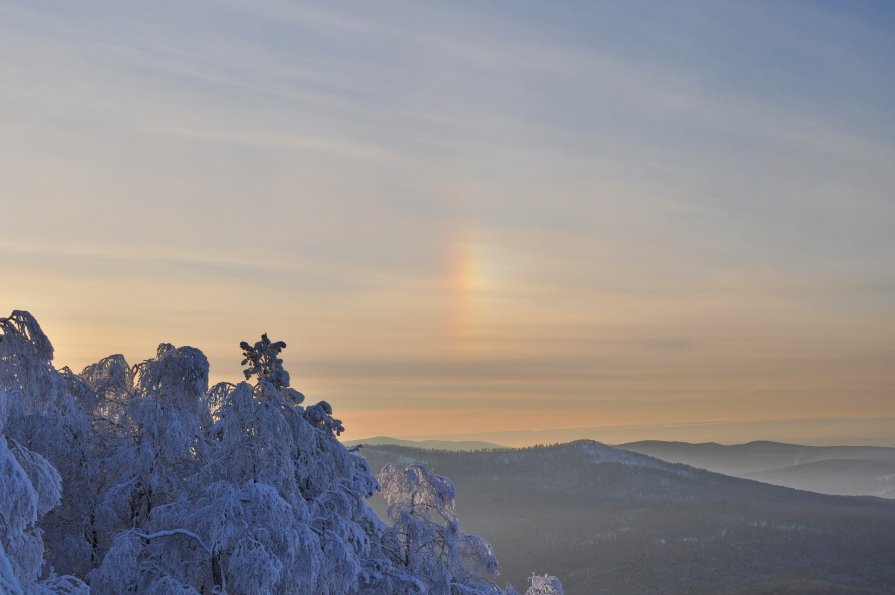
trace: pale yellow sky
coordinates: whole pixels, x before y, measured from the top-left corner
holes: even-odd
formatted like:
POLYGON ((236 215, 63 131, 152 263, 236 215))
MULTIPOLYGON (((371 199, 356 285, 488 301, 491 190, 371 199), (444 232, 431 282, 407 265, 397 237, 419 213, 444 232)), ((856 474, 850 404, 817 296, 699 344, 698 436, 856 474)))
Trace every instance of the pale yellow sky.
POLYGON ((656 6, 634 18, 626 4, 499 5, 387 3, 375 7, 266 2, 128 7, 109 3, 0 6, 0 309, 30 309, 55 344, 58 364, 77 369, 110 353, 123 352, 132 364, 151 356, 160 341, 200 347, 210 358, 214 380, 239 378, 239 342, 266 333, 289 344, 284 356, 294 384, 312 400, 330 400, 352 439, 370 436, 482 438, 513 445, 585 437, 612 442, 651 438, 732 442, 756 439, 895 444, 895 170, 895 84, 888 58, 895 42, 874 16, 835 7, 700 3, 656 6))

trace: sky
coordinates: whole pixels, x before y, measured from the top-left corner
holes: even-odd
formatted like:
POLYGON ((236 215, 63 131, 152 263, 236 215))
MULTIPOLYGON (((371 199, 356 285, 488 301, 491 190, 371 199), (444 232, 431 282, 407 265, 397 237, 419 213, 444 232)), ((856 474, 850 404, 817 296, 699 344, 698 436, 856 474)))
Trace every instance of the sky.
POLYGON ((889 2, 638 2, 279 2, 275 1, 0 2, 0 312, 26 308, 36 316, 56 347, 55 365, 78 370, 108 354, 123 353, 132 364, 151 357, 160 342, 199 347, 209 356, 213 381, 241 378, 239 342, 266 333, 289 344, 283 355, 294 384, 310 401, 329 400, 351 439, 373 436, 480 439, 515 445, 588 437, 610 443, 652 438, 732 443, 754 440, 895 445, 895 10, 889 2))

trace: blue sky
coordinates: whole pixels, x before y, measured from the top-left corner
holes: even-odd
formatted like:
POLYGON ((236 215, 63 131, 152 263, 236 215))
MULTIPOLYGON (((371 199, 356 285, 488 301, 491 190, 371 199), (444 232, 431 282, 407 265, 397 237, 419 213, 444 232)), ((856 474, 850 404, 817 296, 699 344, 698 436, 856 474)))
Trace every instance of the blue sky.
POLYGON ((58 364, 77 368, 119 350, 135 362, 151 355, 159 341, 196 345, 208 353, 218 379, 238 377, 238 342, 266 331, 287 341, 293 380, 308 396, 331 400, 354 438, 375 434, 418 436, 469 434, 498 440, 536 429, 603 439, 609 426, 626 428, 617 439, 651 438, 660 426, 682 427, 677 438, 825 440, 842 423, 839 438, 895 443, 895 365, 895 171, 894 11, 889 3, 835 2, 457 2, 303 3, 266 2, 0 3, 0 263, 4 271, 0 305, 32 310, 55 341, 58 364))

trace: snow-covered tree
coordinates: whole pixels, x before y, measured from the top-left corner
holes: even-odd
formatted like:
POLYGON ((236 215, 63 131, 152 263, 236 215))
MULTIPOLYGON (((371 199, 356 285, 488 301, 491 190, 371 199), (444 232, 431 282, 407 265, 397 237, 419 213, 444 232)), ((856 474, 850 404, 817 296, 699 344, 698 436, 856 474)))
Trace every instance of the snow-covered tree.
MULTIPOLYGON (((34 318, 25 311, 14 311, 8 318, 0 318, 0 586, 4 593, 79 592, 87 588, 75 577, 59 577, 45 568, 44 531, 36 524, 60 503, 62 496, 62 477, 52 462, 34 450, 35 444, 58 454, 61 448, 48 437, 28 430, 42 427, 38 420, 52 416, 70 414, 76 406, 64 390, 64 378, 51 367, 53 348, 34 318)), ((56 427, 70 428, 68 424, 60 424, 56 427)), ((77 425, 80 420, 74 419, 71 425, 77 425)))
POLYGON ((530 586, 524 595, 563 595, 564 593, 561 583, 557 577, 546 574, 542 576, 536 575, 532 575, 529 579, 530 586))
POLYGON ((61 496, 61 482, 58 472, 45 458, 23 447, 13 440, 4 436, 0 441, 0 509, 3 513, 0 517, 0 557, 5 559, 0 566, 10 568, 9 576, 3 582, 9 582, 26 592, 40 578, 44 563, 44 547, 41 530, 36 527, 37 520, 58 504, 61 496))
MULTIPOLYGON (((246 376, 256 383, 217 384, 201 399, 204 409, 199 415, 203 430, 202 463, 185 478, 180 498, 153 508, 142 525, 119 534, 100 568, 93 574, 93 583, 108 591, 126 589, 151 590, 178 584, 201 592, 266 593, 314 593, 391 592, 383 572, 389 565, 378 547, 380 524, 365 501, 378 487, 365 462, 347 451, 335 437, 342 424, 331 417, 332 408, 325 402, 303 409, 301 393, 288 386, 289 376, 277 355, 286 344, 263 339, 254 348, 242 343, 247 359, 255 363, 246 376)), ((186 368, 177 377, 197 377, 186 368)), ((204 373, 205 367, 194 359, 192 366, 204 373)))
POLYGON ((8 317, 0 319, 0 388, 7 392, 2 406, 4 414, 16 417, 36 412, 42 412, 52 405, 59 388, 59 379, 51 364, 53 357, 53 347, 34 317, 29 312, 16 310, 8 317))
POLYGON ((384 546, 395 562, 426 581, 429 592, 448 595, 456 593, 500 593, 500 591, 490 579, 498 574, 498 562, 490 544, 482 538, 462 533, 455 512, 455 488, 447 477, 432 473, 423 465, 415 464, 402 469, 394 465, 386 465, 379 474, 383 496, 388 506, 388 515, 393 524, 385 533, 384 546))
POLYGON ((240 347, 243 351, 244 358, 240 364, 248 366, 243 372, 247 381, 256 376, 258 381, 265 381, 279 388, 289 387, 290 378, 283 366, 283 360, 278 357, 281 351, 287 347, 284 341, 271 342, 265 332, 259 341, 252 345, 244 341, 240 343, 240 347))
POLYGON ((95 524, 102 536, 97 544, 100 555, 105 555, 106 549, 122 545, 116 535, 129 530, 141 531, 150 524, 155 508, 178 501, 185 493, 188 478, 200 467, 205 448, 201 434, 200 414, 208 386, 208 361, 200 351, 191 347, 176 348, 168 343, 158 346, 157 356, 134 367, 132 374, 121 375, 122 360, 106 360, 85 370, 85 378, 106 391, 106 399, 112 401, 102 408, 111 412, 112 420, 104 419, 104 439, 102 493, 93 515, 95 524))
POLYGON ((488 578, 496 574, 497 562, 487 541, 461 533, 453 510, 454 490, 449 481, 418 466, 383 473, 384 494, 390 503, 391 527, 376 517, 366 500, 381 486, 363 459, 346 449, 335 437, 345 429, 326 401, 303 407, 304 395, 292 388, 280 354, 287 345, 264 336, 253 345, 242 342, 246 382, 218 384, 208 389, 208 361, 198 349, 161 344, 155 357, 131 368, 121 355, 109 356, 77 373, 52 367, 53 347, 31 314, 19 310, 0 320, 0 593, 88 593, 110 593, 192 593, 421 594, 502 593, 488 578))

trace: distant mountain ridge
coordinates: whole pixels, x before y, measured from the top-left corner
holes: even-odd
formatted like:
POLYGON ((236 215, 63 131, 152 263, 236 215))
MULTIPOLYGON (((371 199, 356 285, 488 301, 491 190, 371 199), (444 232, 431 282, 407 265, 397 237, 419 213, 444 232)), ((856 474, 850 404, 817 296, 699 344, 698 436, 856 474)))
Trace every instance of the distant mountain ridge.
POLYGON ((658 457, 674 462, 681 462, 721 472, 730 472, 737 475, 830 459, 855 460, 895 460, 895 448, 879 446, 809 446, 768 441, 755 441, 743 444, 725 445, 712 442, 704 443, 673 442, 649 440, 615 445, 619 448, 658 457), (713 467, 723 467, 723 471, 713 467))
MULTIPOLYGON (((617 448, 674 463, 680 463, 726 475, 759 481, 791 488, 833 495, 870 496, 895 499, 895 448, 880 446, 810 446, 770 441, 754 441, 742 444, 726 445, 713 442, 696 443, 647 440, 616 445, 617 448)), ((492 442, 437 440, 413 441, 384 436, 344 442, 347 446, 401 446, 430 450, 463 451, 490 450, 516 450, 492 442)), ((588 440, 576 442, 600 444, 588 440)))
POLYGON ((642 441, 618 445, 619 448, 652 456, 672 462, 682 463, 720 473, 806 490, 838 495, 868 495, 895 499, 895 448, 878 446, 808 446, 767 441, 758 441, 735 445, 708 443, 693 444, 684 442, 642 441))
POLYGON ((768 483, 828 494, 851 495, 867 495, 885 498, 895 499, 895 462, 884 460, 862 460, 828 459, 746 474, 744 477, 768 483))
POLYGON ((391 445, 370 445, 360 451, 375 471, 385 464, 420 462, 451 478, 457 489, 457 510, 463 529, 480 535, 493 542, 505 576, 548 571, 561 577, 567 593, 890 593, 895 577, 890 553, 895 550, 895 502, 889 500, 821 495, 728 476, 587 440, 551 446, 480 451, 430 450, 391 445))
POLYGON ((425 440, 419 441, 406 440, 385 436, 377 436, 369 438, 347 441, 343 443, 349 447, 360 445, 386 445, 403 446, 433 450, 448 450, 465 451, 495 449, 502 449, 507 447, 495 443, 480 441, 425 440))

